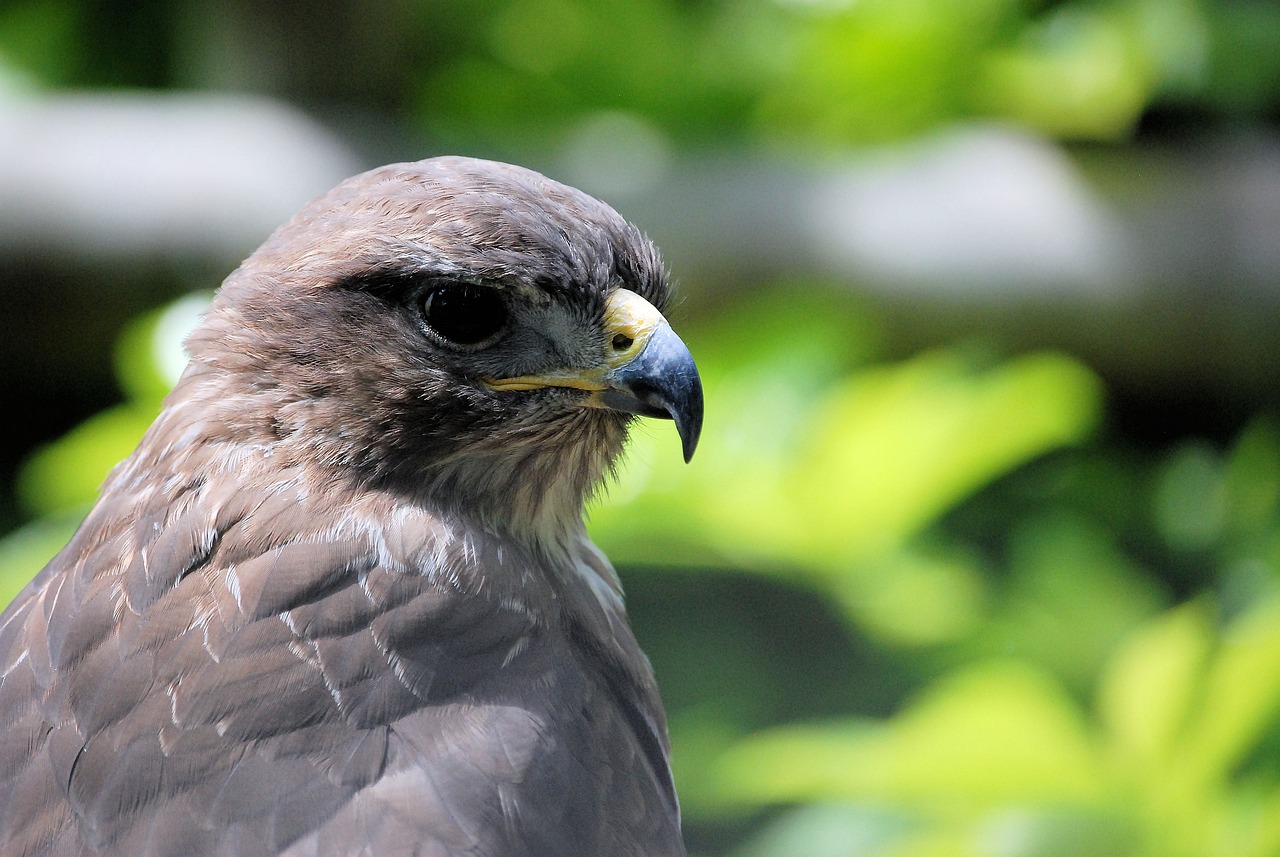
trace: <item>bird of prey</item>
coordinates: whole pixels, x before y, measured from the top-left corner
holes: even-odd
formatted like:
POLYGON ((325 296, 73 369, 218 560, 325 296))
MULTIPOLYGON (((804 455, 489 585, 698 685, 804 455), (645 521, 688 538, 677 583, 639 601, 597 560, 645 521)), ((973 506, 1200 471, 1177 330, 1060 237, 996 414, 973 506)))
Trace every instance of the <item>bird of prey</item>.
POLYGON ((134 454, 114 469, 78 533, 0 616, 0 855, 342 855, 450 857, 670 857, 684 854, 663 713, 653 674, 628 625, 616 572, 584 532, 583 503, 607 477, 635 414, 673 418, 688 460, 702 427, 702 391, 692 357, 660 313, 670 296, 666 273, 652 244, 607 205, 529 170, 453 156, 385 167, 349 179, 299 213, 228 277, 187 346, 191 362, 134 454))

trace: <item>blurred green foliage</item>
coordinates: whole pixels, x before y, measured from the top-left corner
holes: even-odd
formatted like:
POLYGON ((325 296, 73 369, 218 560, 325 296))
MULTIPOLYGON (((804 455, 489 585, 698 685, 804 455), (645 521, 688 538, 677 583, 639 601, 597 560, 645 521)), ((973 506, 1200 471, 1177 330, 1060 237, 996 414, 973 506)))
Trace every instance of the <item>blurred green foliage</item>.
POLYGON ((39 82, 60 86, 267 87, 304 101, 346 101, 364 111, 373 103, 398 113, 446 148, 544 154, 569 140, 597 114, 621 113, 640 118, 684 147, 750 141, 793 148, 828 148, 903 138, 969 117, 1009 120, 1061 139, 1122 140, 1152 107, 1227 117, 1273 113, 1280 98, 1280 54, 1275 48, 1280 6, 1266 0, 840 0, 474 0, 468 3, 392 0, 366 5, 327 0, 313 9, 242 0, 236 3, 190 6, 154 0, 132 4, 10 0, 0 8, 0 59, 39 82), (274 36, 285 38, 296 32, 284 67, 274 36))
POLYGON ((859 719, 779 727, 743 738, 719 756, 701 782, 719 805, 776 803, 835 804, 879 808, 882 814, 851 813, 836 818, 804 812, 787 815, 768 835, 768 854, 805 853, 803 843, 815 838, 814 826, 842 828, 843 847, 832 854, 982 855, 1271 855, 1280 850, 1280 777, 1274 767, 1248 764, 1272 739, 1280 697, 1280 603, 1261 604, 1219 630, 1202 600, 1167 612, 1134 629, 1117 648, 1099 677, 1093 705, 1081 705, 1040 666, 1015 660, 993 659, 968 665, 928 687, 889 723, 859 719), (874 847, 850 848, 856 842, 874 842, 874 847))
POLYGON ((691 3, 564 0, 514 0, 490 14, 476 10, 461 51, 422 79, 421 121, 433 133, 449 139, 501 141, 514 133, 523 141, 561 142, 578 117, 600 111, 625 111, 644 118, 688 145, 723 140, 728 133, 793 147, 833 146, 901 139, 958 119, 986 117, 1011 120, 1059 138, 1105 140, 1125 137, 1152 104, 1230 114, 1275 103, 1278 89, 1274 38, 1259 35, 1280 28, 1280 8, 1268 3, 1204 2, 1200 0, 1122 0, 1047 3, 1022 0, 895 0, 691 3))

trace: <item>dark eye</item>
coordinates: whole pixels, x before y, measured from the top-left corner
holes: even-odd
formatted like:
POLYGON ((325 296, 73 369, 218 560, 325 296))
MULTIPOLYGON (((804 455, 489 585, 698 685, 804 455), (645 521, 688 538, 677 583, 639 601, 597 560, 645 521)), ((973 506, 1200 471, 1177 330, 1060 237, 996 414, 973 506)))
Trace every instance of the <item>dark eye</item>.
POLYGON ((475 345, 493 337, 505 328, 509 319, 508 308, 496 289, 467 284, 451 284, 437 287, 428 292, 423 300, 422 311, 427 326, 437 335, 448 342, 460 345, 475 345))

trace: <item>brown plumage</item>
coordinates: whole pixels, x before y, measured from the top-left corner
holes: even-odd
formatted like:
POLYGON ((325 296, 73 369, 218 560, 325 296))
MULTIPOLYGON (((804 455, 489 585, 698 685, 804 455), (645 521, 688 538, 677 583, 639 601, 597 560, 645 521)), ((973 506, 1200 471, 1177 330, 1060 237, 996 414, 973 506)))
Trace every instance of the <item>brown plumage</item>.
POLYGON ((283 226, 229 278, 188 343, 191 363, 136 452, 114 470, 82 528, 0 617, 0 853, 6 855, 408 855, 496 857, 682 856, 663 710, 651 671, 627 624, 616 576, 582 528, 582 505, 619 455, 631 413, 673 416, 690 455, 701 422, 701 391, 688 353, 657 314, 669 291, 654 247, 610 208, 579 192, 517 167, 458 158, 388 166, 348 180, 283 226))

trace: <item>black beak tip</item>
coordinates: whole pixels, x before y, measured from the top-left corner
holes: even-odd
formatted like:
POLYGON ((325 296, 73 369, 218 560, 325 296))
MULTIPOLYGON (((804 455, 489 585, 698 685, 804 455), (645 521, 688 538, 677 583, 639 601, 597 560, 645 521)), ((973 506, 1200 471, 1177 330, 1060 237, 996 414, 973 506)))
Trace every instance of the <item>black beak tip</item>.
POLYGON ((686 394, 681 402, 670 408, 672 418, 676 424, 677 431, 681 439, 684 459, 687 464, 691 461, 699 441, 703 419, 703 393, 698 375, 694 371, 691 381, 686 388, 686 394))

